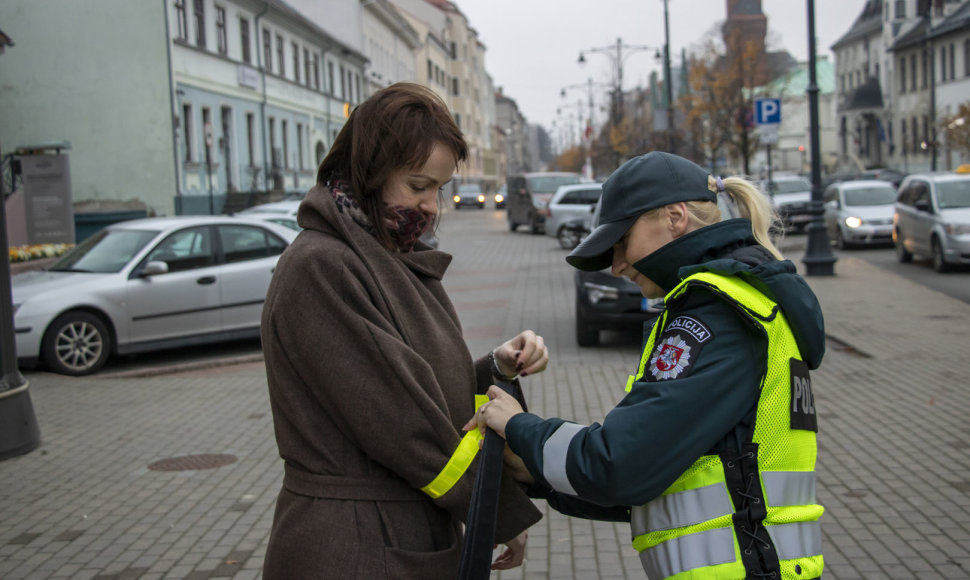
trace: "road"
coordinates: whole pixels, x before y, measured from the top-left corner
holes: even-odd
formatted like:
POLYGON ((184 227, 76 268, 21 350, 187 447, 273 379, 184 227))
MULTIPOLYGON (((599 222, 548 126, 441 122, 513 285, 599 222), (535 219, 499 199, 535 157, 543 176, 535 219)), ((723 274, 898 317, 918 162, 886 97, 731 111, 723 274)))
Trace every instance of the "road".
MULTIPOLYGON (((899 262, 892 246, 877 246, 866 248, 856 248, 844 250, 832 249, 836 257, 844 256, 858 258, 914 282, 970 304, 970 268, 954 268, 953 271, 941 274, 933 270, 930 259, 915 257, 912 263, 904 264, 899 262)), ((788 234, 787 245, 804 248, 806 235, 802 234, 788 234)), ((839 263, 835 263, 836 276, 839 271, 839 263)))

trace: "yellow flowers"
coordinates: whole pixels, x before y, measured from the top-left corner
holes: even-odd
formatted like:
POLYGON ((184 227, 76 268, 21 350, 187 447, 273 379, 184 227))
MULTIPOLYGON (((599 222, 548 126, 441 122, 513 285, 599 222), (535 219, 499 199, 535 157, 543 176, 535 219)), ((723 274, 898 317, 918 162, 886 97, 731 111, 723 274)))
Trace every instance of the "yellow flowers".
POLYGON ((74 247, 74 244, 57 243, 59 244, 42 244, 15 246, 9 248, 9 262, 21 262, 39 259, 59 256, 65 253, 74 247))

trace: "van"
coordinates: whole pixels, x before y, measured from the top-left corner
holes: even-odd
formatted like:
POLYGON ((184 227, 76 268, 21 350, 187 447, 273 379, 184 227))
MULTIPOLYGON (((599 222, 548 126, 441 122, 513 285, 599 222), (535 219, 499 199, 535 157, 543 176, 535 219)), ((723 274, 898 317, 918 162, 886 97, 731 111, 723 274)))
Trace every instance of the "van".
POLYGON ((531 234, 543 233, 545 217, 543 214, 553 195, 561 185, 581 184, 581 178, 578 173, 564 172, 534 172, 507 176, 507 197, 506 201, 509 230, 514 232, 520 225, 528 225, 531 234))

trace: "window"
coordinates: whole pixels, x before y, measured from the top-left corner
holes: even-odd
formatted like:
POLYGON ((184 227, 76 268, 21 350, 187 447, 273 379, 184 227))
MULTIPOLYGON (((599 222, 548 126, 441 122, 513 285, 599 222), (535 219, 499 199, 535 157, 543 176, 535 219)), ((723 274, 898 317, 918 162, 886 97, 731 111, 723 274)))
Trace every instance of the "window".
POLYGON ((918 130, 917 119, 915 116, 911 118, 910 122, 912 141, 912 150, 914 153, 920 150, 919 144, 918 130))
POLYGON ((253 226, 231 225, 222 225, 218 227, 219 237, 224 254, 226 263, 235 263, 280 255, 287 245, 284 241, 262 228, 253 226))
POLYGON ((299 45, 294 41, 291 45, 293 62, 293 76, 294 80, 298 85, 300 82, 299 45))
POLYGON ((217 47, 219 54, 225 55, 228 51, 227 46, 227 41, 225 15, 225 8, 216 5, 216 20, 217 42, 217 47))
POLYGON ((347 99, 347 83, 345 77, 345 69, 343 65, 339 65, 339 72, 341 88, 341 98, 345 100, 347 99))
POLYGON ((246 113, 247 140, 248 166, 255 166, 255 115, 252 113, 246 113))
POLYGON ((278 73, 280 77, 285 77, 284 43, 282 35, 276 35, 276 44, 278 67, 278 73))
POLYGON ((461 128, 461 115, 458 113, 454 113, 454 117, 456 124, 457 125, 460 130, 461 128))
MULTIPOLYGON (((211 113, 209 107, 202 107, 202 113, 203 137, 205 140, 205 137, 211 129, 211 113)), ((205 148, 207 159, 210 152, 210 148, 208 144, 203 139, 203 145, 205 148)))
POLYGON ((902 19, 906 17, 905 8, 906 4, 906 0, 896 0, 895 5, 895 19, 902 19))
POLYGON ((902 119, 900 122, 900 129, 902 149, 905 156, 909 149, 909 145, 907 137, 907 127, 906 120, 902 119))
POLYGON ((192 110, 191 105, 186 104, 183 105, 182 118, 183 140, 183 145, 185 153, 185 162, 191 162, 193 158, 192 153, 192 110))
POLYGON ((434 79, 433 78, 433 66, 432 62, 429 58, 427 61, 427 74, 429 82, 434 79))
POLYGON ((162 261, 167 264, 169 273, 174 272, 193 270, 213 266, 215 262, 210 241, 210 230, 208 226, 200 226, 181 230, 172 234, 160 242, 156 248, 150 252, 146 261, 162 261))
POLYGON ((924 115, 922 119, 923 142, 927 143, 931 142, 930 137, 929 120, 928 116, 924 115))
POLYGON ((910 56, 910 91, 917 91, 917 59, 915 53, 910 56))
POLYGON ((921 53, 922 66, 921 71, 921 88, 926 89, 928 85, 928 75, 929 71, 928 60, 928 55, 924 49, 921 53))
POLYGON ((313 70, 314 84, 314 88, 318 90, 320 89, 320 79, 319 58, 319 54, 313 54, 313 70))
POLYGON ((311 83, 311 69, 312 63, 310 59, 309 52, 308 48, 304 48, 303 50, 304 68, 305 66, 304 83, 309 87, 311 83))
POLYGON ((334 66, 332 62, 327 62, 328 74, 328 85, 329 93, 335 96, 334 73, 334 66))
POLYGON ((268 29, 263 29, 262 33, 263 37, 263 68, 268 72, 272 72, 272 59, 271 38, 271 34, 268 29))
POLYGON ((970 76, 970 39, 964 41, 964 53, 963 57, 964 67, 964 76, 970 76))
POLYGON ((204 0, 194 0, 194 22, 196 37, 196 45, 205 48, 205 23, 204 0))
POLYGON ((955 50, 954 45, 952 42, 949 46, 949 79, 954 81, 955 77, 955 50))
POLYGON ((941 65, 940 72, 940 82, 944 82, 948 79, 946 78, 947 68, 946 59, 947 55, 946 51, 946 47, 940 47, 940 61, 941 65))
POLYGON ((454 77, 452 80, 452 91, 453 95, 458 96, 459 96, 460 92, 460 83, 458 78, 454 77))
POLYGON ((899 93, 906 93, 906 61, 905 57, 900 58, 899 75, 900 84, 899 87, 899 93))
MULTIPOLYGON (((275 151, 276 147, 275 122, 275 117, 268 117, 268 128, 270 144, 270 149, 275 151)), ((276 160, 274 158, 274 166, 276 160)))
POLYGON ((303 125, 297 122, 296 127, 297 153, 298 157, 297 161, 297 165, 300 170, 304 170, 304 162, 303 155, 304 157, 303 142, 303 125))
POLYGON ((250 28, 248 19, 240 18, 240 36, 243 62, 247 64, 251 64, 250 28))
POLYGON ((282 150, 283 154, 282 165, 284 169, 289 167, 288 160, 289 162, 288 151, 288 123, 286 120, 282 120, 281 123, 282 145, 282 150))
POLYGON ((185 0, 175 0, 174 6, 176 11, 177 33, 177 39, 179 40, 186 41, 188 37, 185 4, 185 0))

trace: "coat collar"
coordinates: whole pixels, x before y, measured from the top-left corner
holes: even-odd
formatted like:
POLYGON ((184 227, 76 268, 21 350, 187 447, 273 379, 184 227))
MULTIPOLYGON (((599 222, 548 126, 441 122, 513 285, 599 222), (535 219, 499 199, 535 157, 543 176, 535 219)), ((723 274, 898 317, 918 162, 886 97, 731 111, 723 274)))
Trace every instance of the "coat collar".
POLYGON ((362 257, 392 257, 417 274, 435 279, 441 280, 452 260, 452 256, 445 252, 433 249, 419 240, 412 252, 392 252, 382 246, 375 237, 356 224, 350 216, 340 212, 325 185, 317 184, 309 192, 299 208, 297 219, 299 225, 304 229, 320 231, 342 239, 362 257))

